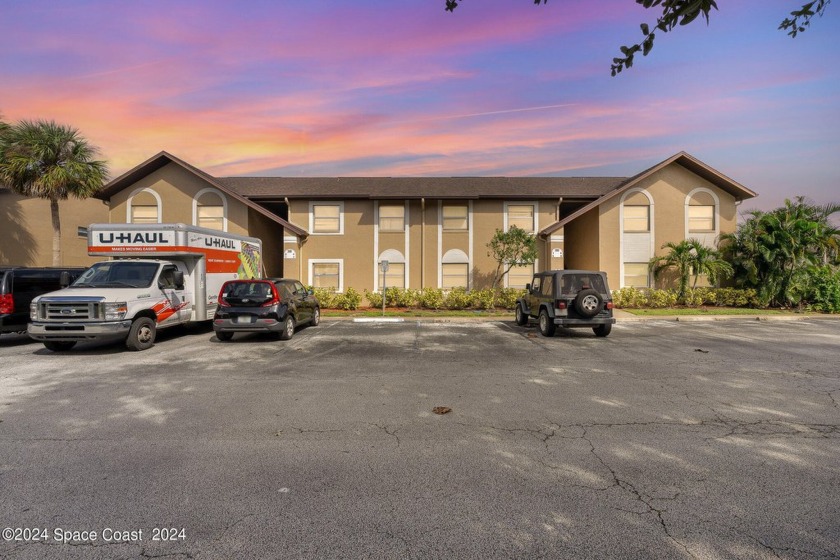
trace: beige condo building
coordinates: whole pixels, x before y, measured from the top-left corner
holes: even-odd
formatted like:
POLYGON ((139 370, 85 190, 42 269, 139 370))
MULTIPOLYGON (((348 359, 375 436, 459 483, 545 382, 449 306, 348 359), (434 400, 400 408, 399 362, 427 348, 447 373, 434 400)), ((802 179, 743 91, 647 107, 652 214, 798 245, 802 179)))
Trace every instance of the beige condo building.
MULTIPOLYGON (((607 271, 612 288, 653 286, 646 264, 666 242, 694 238, 714 246, 720 234, 736 231, 737 205, 755 193, 683 151, 632 177, 343 177, 312 178, 266 177, 215 177, 163 151, 107 184, 94 201, 74 202, 73 236, 78 222, 145 223, 180 222, 262 238, 266 275, 298 278, 311 286, 376 290, 384 282, 379 264, 387 259, 386 286, 413 288, 488 288, 496 266, 485 248, 497 229, 505 230, 514 225, 535 234, 540 256, 533 266, 513 268, 504 278, 505 287, 524 287, 534 272, 551 269, 595 269, 607 271)), ((41 237, 44 224, 21 209, 31 236, 41 237)), ((84 264, 88 259, 75 248, 67 255, 68 264, 84 264)), ((40 244, 34 255, 10 256, 32 262, 42 260, 40 244)), ((0 227, 11 230, 13 221, 3 214, 0 227)), ((78 239, 68 239, 68 244, 77 245, 78 239)))

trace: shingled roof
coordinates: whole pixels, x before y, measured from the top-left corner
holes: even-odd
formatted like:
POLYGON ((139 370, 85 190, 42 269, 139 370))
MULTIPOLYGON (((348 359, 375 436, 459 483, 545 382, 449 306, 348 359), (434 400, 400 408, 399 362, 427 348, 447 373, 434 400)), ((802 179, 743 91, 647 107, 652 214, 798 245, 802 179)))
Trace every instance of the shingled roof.
POLYGON ((546 198, 595 199, 615 189, 627 179, 616 177, 327 177, 305 178, 275 177, 225 177, 216 180, 246 198, 260 200, 304 198, 308 199, 351 198, 375 199, 394 198, 404 199, 437 198, 477 199, 484 198, 525 199, 546 198))

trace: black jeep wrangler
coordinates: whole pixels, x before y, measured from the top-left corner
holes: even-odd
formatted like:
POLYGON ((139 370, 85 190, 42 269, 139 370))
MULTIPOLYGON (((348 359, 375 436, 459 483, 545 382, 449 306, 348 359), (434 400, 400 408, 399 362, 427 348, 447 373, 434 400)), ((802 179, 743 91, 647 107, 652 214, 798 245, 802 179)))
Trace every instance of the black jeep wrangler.
POLYGON ((532 283, 526 285, 527 294, 516 302, 516 323, 522 326, 526 325, 532 320, 537 320, 540 332, 544 336, 553 336, 557 325, 570 328, 591 327, 597 336, 604 337, 609 334, 614 323, 612 299, 605 272, 580 270, 553 270, 535 274, 532 283))

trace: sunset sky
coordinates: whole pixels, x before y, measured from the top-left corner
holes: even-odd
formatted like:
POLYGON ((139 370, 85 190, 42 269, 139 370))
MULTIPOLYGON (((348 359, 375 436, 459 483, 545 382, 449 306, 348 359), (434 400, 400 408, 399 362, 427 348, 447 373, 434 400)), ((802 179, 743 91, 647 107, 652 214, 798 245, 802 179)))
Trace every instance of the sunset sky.
POLYGON ((0 38, 0 113, 6 122, 42 118, 74 126, 99 149, 115 177, 163 149, 214 175, 355 176, 575 176, 629 176, 684 150, 760 194, 741 209, 769 209, 800 193, 820 203, 840 201, 840 5, 833 5, 795 40, 776 27, 802 0, 720 0, 708 27, 702 21, 657 37, 653 52, 613 79, 609 65, 621 46, 641 40, 640 22, 655 23, 656 13, 628 0, 554 0, 537 7, 529 0, 465 0, 454 13, 444 12, 444 0, 178 1, 78 1, 4 0, 0 38))

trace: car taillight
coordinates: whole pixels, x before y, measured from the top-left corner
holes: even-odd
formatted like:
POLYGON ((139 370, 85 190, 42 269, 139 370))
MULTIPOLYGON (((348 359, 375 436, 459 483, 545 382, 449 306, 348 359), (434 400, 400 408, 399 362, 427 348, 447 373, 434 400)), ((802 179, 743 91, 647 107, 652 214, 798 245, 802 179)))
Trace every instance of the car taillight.
POLYGON ((0 314, 10 314, 14 312, 14 303, 12 294, 0 294, 0 314))
POLYGON ((556 300, 555 303, 555 307, 562 310, 567 308, 567 305, 565 301, 561 300, 556 300))
POLYGON ((230 307, 230 305, 224 297, 225 291, 225 285, 223 285, 223 286, 219 293, 218 298, 218 305, 221 307, 230 307))
POLYGON ((614 306, 613 302, 607 302, 606 305, 606 309, 609 310, 613 309, 614 307, 614 306))

